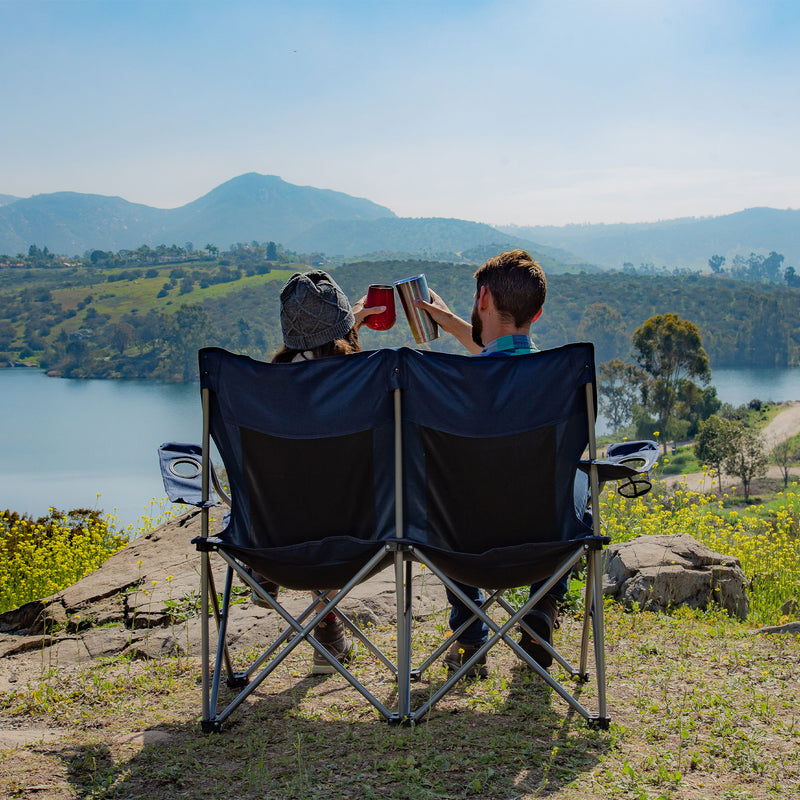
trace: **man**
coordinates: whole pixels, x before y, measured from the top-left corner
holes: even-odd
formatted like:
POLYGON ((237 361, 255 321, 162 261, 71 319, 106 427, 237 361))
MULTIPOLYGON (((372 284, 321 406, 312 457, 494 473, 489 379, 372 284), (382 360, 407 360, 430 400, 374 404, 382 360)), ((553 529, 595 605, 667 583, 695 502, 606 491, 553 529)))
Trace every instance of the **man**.
MULTIPOLYGON (((440 297, 431 290, 431 302, 417 301, 415 305, 428 312, 444 331, 454 336, 475 356, 505 356, 531 353, 537 350, 530 337, 530 326, 539 318, 546 295, 546 280, 542 269, 527 252, 519 249, 490 258, 476 273, 476 293, 470 323, 454 314, 440 297)), ((558 608, 566 593, 567 580, 563 577, 524 619, 526 623, 545 640, 552 644, 552 632, 557 619, 558 608)), ((455 671, 483 645, 488 637, 489 629, 481 620, 474 620, 462 633, 449 649, 444 659, 449 671, 455 671)), ((545 669, 552 664, 552 656, 524 630, 519 645, 545 669)), ((459 598, 448 589, 447 594, 451 606, 450 627, 455 631, 473 615, 459 598)), ((468 597, 479 604, 485 599, 479 588, 458 584, 468 597)), ((469 677, 487 677, 485 654, 469 673, 469 677)), ((533 585, 530 591, 534 592, 539 586, 533 585)))

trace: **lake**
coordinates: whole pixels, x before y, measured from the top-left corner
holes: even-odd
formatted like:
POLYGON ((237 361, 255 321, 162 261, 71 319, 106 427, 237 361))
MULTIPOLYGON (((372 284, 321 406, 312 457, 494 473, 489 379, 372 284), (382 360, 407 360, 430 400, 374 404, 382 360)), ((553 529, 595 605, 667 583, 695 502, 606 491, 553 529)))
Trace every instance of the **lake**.
POLYGON ((165 496, 158 466, 157 447, 164 441, 199 441, 202 415, 198 385, 160 384, 143 381, 72 380, 49 378, 40 370, 16 368, 0 371, 0 507, 41 516, 52 506, 64 510, 80 507, 97 508, 119 517, 122 526, 138 521, 141 516, 150 514, 151 498, 161 499, 165 496))
MULTIPOLYGON (((199 442, 201 431, 200 391, 197 385, 160 384, 144 381, 69 380, 50 378, 37 369, 0 369, 0 507, 40 516, 51 506, 64 510, 80 507, 99 508, 118 517, 122 526, 134 523, 150 512, 152 497, 161 502, 164 496, 158 465, 157 448, 164 441, 199 442)), ((756 398, 778 402, 800 399, 800 369, 716 369, 711 378, 721 400, 737 406, 756 398)))

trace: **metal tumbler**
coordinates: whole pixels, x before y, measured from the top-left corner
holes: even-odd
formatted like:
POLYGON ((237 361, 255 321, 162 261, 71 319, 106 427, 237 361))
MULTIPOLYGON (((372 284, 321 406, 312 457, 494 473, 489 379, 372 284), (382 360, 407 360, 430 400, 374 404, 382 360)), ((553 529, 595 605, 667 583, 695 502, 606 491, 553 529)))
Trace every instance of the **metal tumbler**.
POLYGON ((427 312, 414 306, 414 300, 423 300, 430 303, 430 294, 425 275, 421 274, 416 276, 395 282, 394 285, 397 289, 410 328, 416 342, 420 344, 431 341, 438 338, 438 325, 427 312))

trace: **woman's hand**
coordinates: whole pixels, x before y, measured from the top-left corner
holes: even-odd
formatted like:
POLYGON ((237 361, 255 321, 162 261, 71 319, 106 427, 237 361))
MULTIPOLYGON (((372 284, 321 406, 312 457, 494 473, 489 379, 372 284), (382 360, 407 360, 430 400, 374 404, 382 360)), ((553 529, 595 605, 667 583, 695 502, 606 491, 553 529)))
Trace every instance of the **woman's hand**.
POLYGON ((381 313, 386 310, 386 306, 377 306, 365 308, 366 294, 351 306, 355 319, 355 328, 357 332, 365 323, 366 318, 371 315, 381 313))

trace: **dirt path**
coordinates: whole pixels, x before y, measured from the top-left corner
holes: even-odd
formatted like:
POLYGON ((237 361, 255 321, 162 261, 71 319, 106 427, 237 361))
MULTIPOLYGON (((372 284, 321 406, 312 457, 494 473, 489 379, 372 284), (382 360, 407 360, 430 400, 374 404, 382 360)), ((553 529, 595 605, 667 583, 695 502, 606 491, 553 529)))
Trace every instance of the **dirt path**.
POLYGON ((772 448, 777 444, 795 435, 800 432, 800 401, 793 401, 789 403, 785 403, 786 407, 778 413, 774 419, 766 426, 762 432, 768 448, 772 448))
MULTIPOLYGON (((783 404, 783 408, 762 431, 762 435, 766 444, 767 451, 779 443, 800 433, 800 401, 790 401, 783 404)), ((689 490, 699 492, 712 492, 718 488, 718 482, 709 476, 701 473, 693 473, 686 475, 672 475, 665 478, 667 485, 673 487, 685 482, 689 490)), ((783 471, 775 465, 770 465, 767 470, 767 477, 783 479, 783 471)), ((737 477, 725 475, 723 479, 723 487, 727 491, 730 486, 737 484, 737 477)), ((800 469, 795 468, 794 473, 795 479, 800 479, 800 469)))

